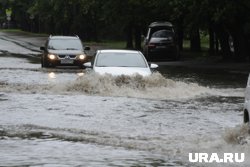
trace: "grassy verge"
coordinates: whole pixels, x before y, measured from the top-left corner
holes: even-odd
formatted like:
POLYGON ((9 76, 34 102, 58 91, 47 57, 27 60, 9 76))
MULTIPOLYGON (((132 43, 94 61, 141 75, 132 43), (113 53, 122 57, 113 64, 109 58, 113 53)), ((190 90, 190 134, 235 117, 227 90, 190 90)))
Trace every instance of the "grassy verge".
POLYGON ((183 60, 187 59, 198 60, 202 60, 206 61, 212 59, 216 61, 218 61, 222 58, 220 56, 215 54, 213 55, 212 56, 210 52, 209 54, 209 36, 207 35, 202 34, 201 37, 200 41, 201 43, 201 51, 199 51, 195 52, 190 50, 190 40, 184 40, 183 43, 183 51, 181 52, 182 58, 183 60))
MULTIPOLYGON (((201 35, 201 45, 202 51, 200 52, 191 52, 190 49, 190 41, 188 40, 184 40, 183 43, 183 48, 182 55, 185 57, 193 58, 211 56, 208 52, 209 44, 209 40, 207 35, 201 35)), ((89 41, 83 41, 84 45, 86 46, 90 46, 96 49, 124 49, 126 46, 126 41, 118 41, 108 40, 104 40, 99 42, 89 41)), ((0 29, 0 32, 9 32, 9 33, 25 35, 29 36, 33 36, 48 37, 49 35, 50 34, 39 33, 35 33, 19 30, 21 29, 0 29)))
POLYGON ((126 45, 126 42, 124 41, 102 41, 100 42, 85 42, 85 45, 91 46, 95 46, 97 48, 112 49, 124 49, 126 45))
POLYGON ((43 33, 37 33, 29 32, 18 29, 0 29, 0 32, 8 32, 6 33, 10 32, 8 33, 18 34, 30 36, 41 36, 41 37, 45 36, 45 37, 50 35, 43 33))
MULTIPOLYGON (((83 41, 83 42, 85 46, 90 46, 95 48, 112 49, 124 49, 126 45, 126 42, 124 41, 115 41, 109 40, 105 40, 103 41, 98 42, 90 41, 83 41)), ((39 33, 35 33, 19 30, 21 29, 0 29, 0 32, 5 32, 14 34, 18 35, 18 34, 26 36, 33 36, 44 37, 48 37, 49 35, 50 34, 39 33)))

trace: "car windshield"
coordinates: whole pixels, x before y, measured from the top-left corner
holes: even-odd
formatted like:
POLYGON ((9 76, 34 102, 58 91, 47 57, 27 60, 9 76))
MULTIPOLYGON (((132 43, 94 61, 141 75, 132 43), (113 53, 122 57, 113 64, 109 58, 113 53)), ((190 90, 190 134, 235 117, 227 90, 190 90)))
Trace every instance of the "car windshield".
POLYGON ((52 39, 49 41, 48 48, 48 49, 59 50, 83 50, 83 47, 80 40, 76 39, 52 39))
POLYGON ((146 68, 147 66, 147 65, 142 55, 138 53, 111 53, 113 52, 108 53, 104 52, 106 53, 102 53, 98 54, 96 62, 96 66, 99 67, 137 67, 146 68))
POLYGON ((166 30, 161 30, 154 32, 152 35, 152 37, 157 38, 163 38, 172 37, 173 36, 173 32, 166 30))

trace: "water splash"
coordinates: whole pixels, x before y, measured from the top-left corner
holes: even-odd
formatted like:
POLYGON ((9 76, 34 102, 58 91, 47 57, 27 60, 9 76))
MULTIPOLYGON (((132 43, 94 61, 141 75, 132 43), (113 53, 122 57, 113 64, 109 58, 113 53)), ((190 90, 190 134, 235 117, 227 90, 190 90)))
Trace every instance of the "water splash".
POLYGON ((34 93, 55 94, 76 94, 93 95, 117 97, 117 96, 124 97, 130 97, 152 99, 175 99, 173 100, 182 99, 193 98, 202 95, 213 94, 217 92, 207 87, 201 86, 196 83, 187 83, 166 78, 159 73, 155 73, 147 77, 143 77, 139 75, 127 76, 123 75, 119 76, 105 75, 101 75, 94 73, 87 73, 74 80, 70 81, 66 80, 61 82, 47 83, 6 83, 0 84, 0 91, 5 92, 14 92, 29 93, 36 94, 34 93))
POLYGON ((202 93, 206 93, 209 89, 205 87, 200 86, 195 83, 186 83, 165 78, 159 73, 155 73, 148 77, 143 77, 139 75, 127 76, 122 75, 120 76, 103 75, 93 74, 88 74, 80 77, 75 81, 72 82, 66 86, 66 91, 72 91, 85 93, 90 94, 96 94, 104 96, 121 96, 142 98, 157 99, 173 99, 186 98, 193 97, 197 95, 201 95, 202 93))
POLYGON ((244 125, 239 125, 233 128, 227 129, 226 130, 224 136, 223 136, 225 141, 230 144, 239 144, 243 145, 246 144, 250 144, 250 129, 249 124, 242 124, 244 125))

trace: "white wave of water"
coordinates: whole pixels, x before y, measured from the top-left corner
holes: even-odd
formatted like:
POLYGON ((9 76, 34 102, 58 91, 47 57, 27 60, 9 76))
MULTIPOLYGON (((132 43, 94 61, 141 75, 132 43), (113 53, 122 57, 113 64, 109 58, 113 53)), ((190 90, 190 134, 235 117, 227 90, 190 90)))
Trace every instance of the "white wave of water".
MULTIPOLYGON (((121 76, 101 75, 93 73, 87 73, 80 76, 76 76, 72 77, 72 74, 68 75, 62 74, 57 74, 58 76, 48 77, 48 75, 36 75, 40 77, 35 77, 25 78, 25 76, 22 78, 15 77, 20 81, 17 83, 9 83, 8 80, 5 82, 1 82, 0 87, 0 91, 6 92, 10 92, 15 91, 26 93, 41 93, 64 94, 69 94, 74 93, 88 95, 113 96, 141 98, 152 99, 182 99, 193 98, 197 96, 209 95, 224 96, 237 96, 241 97, 245 94, 243 89, 226 90, 228 89, 212 89, 208 87, 201 86, 196 83, 187 83, 179 81, 175 81, 164 77, 159 73, 155 73, 151 76, 147 77, 143 77, 139 75, 129 76, 121 76), (60 75, 64 75, 59 80, 60 75)), ((27 71, 26 77, 32 76, 33 73, 42 73, 38 71, 31 72, 27 71)), ((13 82, 13 79, 10 80, 13 82)))

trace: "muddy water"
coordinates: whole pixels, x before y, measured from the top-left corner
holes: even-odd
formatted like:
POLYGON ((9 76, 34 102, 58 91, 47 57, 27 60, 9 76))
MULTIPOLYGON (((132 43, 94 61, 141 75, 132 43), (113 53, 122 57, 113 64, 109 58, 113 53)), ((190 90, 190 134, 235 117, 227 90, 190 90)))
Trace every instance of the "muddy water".
POLYGON ((130 77, 113 77, 109 75, 102 76, 77 69, 41 69, 39 64, 31 64, 24 59, 16 58, 1 58, 2 64, 0 69, 1 73, 0 78, 0 166, 94 166, 193 166, 248 166, 250 162, 249 156, 250 150, 249 126, 242 125, 242 108, 244 100, 244 76, 233 73, 218 73, 213 77, 217 78, 214 82, 210 72, 207 82, 203 74, 191 72, 196 75, 189 76, 190 72, 183 71, 176 74, 172 70, 164 69, 148 78, 143 78, 137 75, 130 77), (221 164, 192 163, 188 162, 188 154, 197 152, 216 153, 220 155, 227 152, 246 153, 245 163, 221 164), (227 79, 232 77, 237 79, 241 83, 237 85, 227 79), (218 79, 220 74, 222 78, 218 79))

